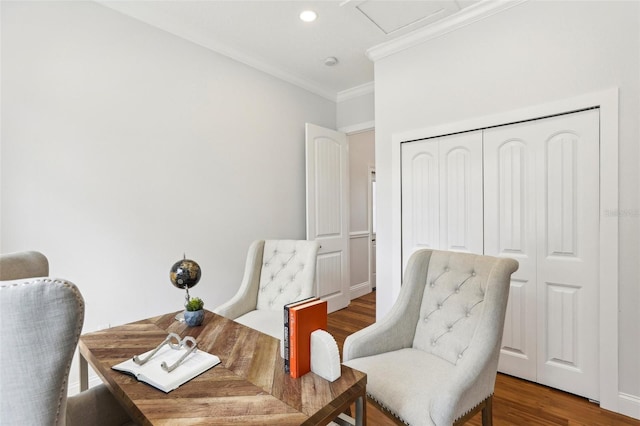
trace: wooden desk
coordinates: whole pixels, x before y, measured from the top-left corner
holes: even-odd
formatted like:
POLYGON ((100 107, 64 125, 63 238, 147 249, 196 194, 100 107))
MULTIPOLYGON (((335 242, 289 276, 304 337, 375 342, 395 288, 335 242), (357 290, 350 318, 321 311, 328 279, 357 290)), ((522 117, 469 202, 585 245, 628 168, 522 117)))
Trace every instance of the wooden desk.
POLYGON ((86 364, 87 360, 96 372, 137 423, 142 425, 223 424, 269 425, 326 425, 356 402, 356 425, 366 425, 366 374, 342 365, 342 377, 331 383, 311 372, 296 380, 284 373, 279 340, 220 316, 207 311, 203 326, 190 328, 174 319, 176 312, 81 336, 79 343, 81 358, 81 387, 87 387, 86 364), (157 346, 169 332, 196 338, 199 348, 221 358, 222 363, 167 394, 141 382, 130 376, 110 369, 114 365, 157 346))

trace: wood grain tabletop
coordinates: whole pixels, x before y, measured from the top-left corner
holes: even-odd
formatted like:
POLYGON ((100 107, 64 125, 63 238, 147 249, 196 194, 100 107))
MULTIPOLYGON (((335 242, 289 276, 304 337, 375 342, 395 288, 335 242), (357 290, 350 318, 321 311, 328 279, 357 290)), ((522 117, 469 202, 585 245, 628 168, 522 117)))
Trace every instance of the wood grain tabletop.
POLYGON ((225 425, 229 424, 262 425, 324 425, 330 422, 366 392, 366 374, 342 365, 342 377, 331 383, 311 372, 296 380, 284 372, 279 340, 206 310, 203 326, 191 327, 174 319, 176 312, 83 335, 79 343, 80 352, 116 397, 127 409, 136 422, 142 425, 188 425, 205 424, 225 425), (137 380, 133 377, 111 369, 113 365, 154 348, 163 341, 170 331, 182 336, 192 336, 197 340, 199 349, 218 356, 222 363, 169 393, 165 393, 137 380))

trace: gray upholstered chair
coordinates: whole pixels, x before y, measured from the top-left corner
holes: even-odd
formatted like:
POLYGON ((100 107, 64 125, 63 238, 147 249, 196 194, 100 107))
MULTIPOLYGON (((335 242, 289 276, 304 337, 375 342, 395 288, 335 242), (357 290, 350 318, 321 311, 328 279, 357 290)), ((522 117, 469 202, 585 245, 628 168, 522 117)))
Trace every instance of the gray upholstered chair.
POLYGON ((4 281, 24 279, 28 278, 45 277, 49 275, 49 266, 47 258, 42 253, 34 251, 27 251, 25 252, 19 252, 0 255, 0 281, 4 281))
POLYGON ((484 426, 492 423, 491 407, 511 274, 517 270, 519 264, 513 259, 441 251, 419 250, 412 255, 407 266, 403 283, 397 300, 388 315, 380 321, 347 337, 343 349, 344 364, 368 374, 367 391, 370 400, 400 421, 412 425, 443 425, 461 424, 481 409, 484 426))
POLYGON ((37 252, 23 252, 0 256, 0 357, 2 365, 0 372, 0 425, 85 425, 116 425, 129 424, 130 418, 104 385, 97 386, 67 399, 68 376, 73 356, 82 328, 84 317, 84 301, 77 287, 68 281, 48 278, 48 262, 45 256, 37 252))
POLYGON ((233 298, 224 304, 216 308, 212 311, 281 340, 283 333, 283 308, 285 304, 313 296, 317 254, 319 247, 318 242, 303 240, 259 240, 252 243, 248 252, 243 279, 239 289, 233 298))

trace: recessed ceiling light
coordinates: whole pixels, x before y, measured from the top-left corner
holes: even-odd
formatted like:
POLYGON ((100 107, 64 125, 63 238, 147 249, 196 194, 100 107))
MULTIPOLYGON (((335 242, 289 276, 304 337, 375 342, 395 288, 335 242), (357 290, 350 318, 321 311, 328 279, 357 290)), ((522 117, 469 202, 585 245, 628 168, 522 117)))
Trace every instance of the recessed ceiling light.
POLYGON ((307 22, 312 22, 316 20, 317 18, 317 13, 311 10, 306 10, 302 12, 301 12, 299 16, 302 21, 307 22))

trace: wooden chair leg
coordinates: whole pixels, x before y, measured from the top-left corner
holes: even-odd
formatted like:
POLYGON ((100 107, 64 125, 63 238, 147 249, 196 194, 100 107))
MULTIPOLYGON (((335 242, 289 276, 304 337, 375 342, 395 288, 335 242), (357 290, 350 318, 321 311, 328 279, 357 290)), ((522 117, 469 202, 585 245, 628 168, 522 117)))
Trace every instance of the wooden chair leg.
POLYGON ((492 406, 493 394, 486 399, 485 405, 482 410, 482 425, 485 426, 492 426, 492 406))

